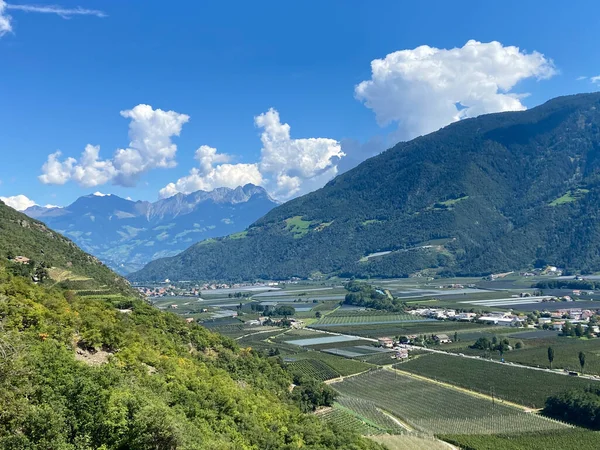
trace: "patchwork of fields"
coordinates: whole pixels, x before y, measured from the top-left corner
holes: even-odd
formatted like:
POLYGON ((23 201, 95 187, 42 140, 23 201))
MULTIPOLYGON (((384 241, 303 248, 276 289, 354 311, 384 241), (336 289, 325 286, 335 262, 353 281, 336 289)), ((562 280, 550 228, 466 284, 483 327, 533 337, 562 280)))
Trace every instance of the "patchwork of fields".
MULTIPOLYGON (((385 336, 448 334, 453 341, 435 349, 481 357, 484 351, 469 348, 479 337, 508 339, 513 348, 518 341, 521 347, 504 353, 504 360, 532 366, 548 367, 547 350, 550 345, 555 349, 554 368, 579 369, 578 351, 584 351, 586 356, 586 373, 600 374, 600 341, 559 337, 556 332, 518 329, 465 322, 425 319, 403 313, 392 313, 339 304, 346 292, 339 284, 305 283, 267 291, 248 291, 249 296, 230 298, 237 290, 210 291, 202 294, 204 298, 164 298, 156 302, 157 307, 171 309, 177 304, 176 313, 202 321, 206 327, 236 339, 240 346, 263 352, 281 360, 296 378, 307 377, 329 383, 340 394, 333 406, 317 413, 321 419, 356 431, 386 445, 389 450, 435 450, 450 447, 434 437, 439 437, 461 448, 476 450, 499 449, 569 449, 575 441, 577 450, 600 449, 600 434, 563 424, 525 410, 542 408, 549 395, 574 387, 585 387, 597 381, 447 354, 411 351, 409 360, 399 363, 395 358, 396 352, 376 347, 376 339, 385 336), (265 314, 256 305, 263 307, 292 306, 295 310, 294 318, 304 320, 305 328, 291 329, 244 324, 265 314)), ((384 280, 380 285, 396 294, 404 292, 411 307, 495 309, 541 307, 540 303, 509 297, 516 292, 528 291, 532 281, 515 278, 497 283, 487 281, 484 289, 450 289, 441 287, 439 280, 384 280)), ((444 285, 478 283, 478 279, 443 281, 444 285)), ((499 359, 497 352, 485 352, 487 358, 499 359)))

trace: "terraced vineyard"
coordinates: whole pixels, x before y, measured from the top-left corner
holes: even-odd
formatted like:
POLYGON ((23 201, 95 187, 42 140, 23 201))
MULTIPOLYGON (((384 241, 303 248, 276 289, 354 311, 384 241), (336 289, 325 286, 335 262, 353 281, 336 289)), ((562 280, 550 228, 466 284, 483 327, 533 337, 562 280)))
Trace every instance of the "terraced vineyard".
POLYGON ((431 382, 424 381, 381 369, 353 377, 331 385, 342 395, 370 401, 378 407, 392 414, 419 431, 437 434, 499 434, 509 432, 518 433, 559 429, 568 429, 567 425, 541 417, 532 413, 526 413, 519 409, 481 398, 431 382))
POLYGON ((305 359, 290 363, 288 366, 290 370, 293 374, 302 376, 302 375, 317 379, 321 381, 325 381, 334 378, 338 378, 340 374, 323 361, 311 359, 305 359))
POLYGON ((440 354, 427 354, 397 365, 399 369, 473 390, 489 395, 493 392, 495 396, 513 402, 536 408, 543 407, 548 396, 573 388, 579 387, 584 388, 591 384, 600 386, 598 382, 592 380, 556 374, 474 359, 440 354))

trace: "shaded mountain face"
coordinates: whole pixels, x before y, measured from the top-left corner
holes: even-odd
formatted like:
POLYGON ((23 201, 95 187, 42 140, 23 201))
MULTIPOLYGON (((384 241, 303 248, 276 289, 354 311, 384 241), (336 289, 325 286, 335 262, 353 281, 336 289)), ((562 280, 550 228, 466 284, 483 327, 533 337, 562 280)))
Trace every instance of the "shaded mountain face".
POLYGON ((220 188, 210 192, 199 191, 188 195, 179 194, 153 203, 140 201, 135 202, 112 195, 91 195, 80 198, 66 208, 47 208, 33 207, 24 212, 31 217, 36 218, 69 238, 86 251, 96 256, 110 267, 121 273, 127 273, 140 268, 153 259, 177 254, 196 242, 209 238, 231 234, 242 230, 277 205, 262 188, 250 184, 236 189, 220 188))
POLYGON ((319 190, 279 206, 254 223, 243 233, 220 239, 200 242, 178 256, 155 261, 130 277, 135 280, 174 279, 239 279, 305 277, 321 273, 363 276, 397 277, 420 273, 480 275, 546 263, 581 271, 600 270, 600 93, 557 98, 531 110, 487 115, 455 123, 434 133, 397 145, 336 178, 319 190))

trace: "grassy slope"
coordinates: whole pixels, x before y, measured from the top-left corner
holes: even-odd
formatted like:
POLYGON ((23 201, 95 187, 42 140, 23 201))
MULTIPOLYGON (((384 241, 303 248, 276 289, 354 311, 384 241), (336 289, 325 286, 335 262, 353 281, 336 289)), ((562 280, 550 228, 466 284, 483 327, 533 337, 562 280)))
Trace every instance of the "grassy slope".
POLYGON ((447 267, 456 273, 475 274, 507 271, 524 267, 538 259, 557 265, 589 270, 600 269, 598 206, 600 202, 600 159, 596 157, 600 130, 600 93, 557 98, 529 111, 488 115, 453 124, 439 131, 397 146, 341 175, 319 190, 281 205, 249 227, 245 239, 218 239, 210 243, 193 246, 178 256, 153 262, 131 279, 239 279, 305 277, 314 272, 380 276, 403 276, 425 268, 447 267), (548 206, 567 192, 581 192, 587 193, 570 202, 548 206), (443 246, 424 249, 418 247, 439 238, 449 239, 443 246), (388 255, 359 263, 366 254, 392 250, 388 255))

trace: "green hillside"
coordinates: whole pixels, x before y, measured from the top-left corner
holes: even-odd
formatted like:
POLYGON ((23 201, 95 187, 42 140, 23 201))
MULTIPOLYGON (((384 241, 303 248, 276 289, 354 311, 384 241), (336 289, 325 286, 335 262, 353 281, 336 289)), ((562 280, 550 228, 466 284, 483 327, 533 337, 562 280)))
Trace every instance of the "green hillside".
POLYGON ((67 241, 34 221, 24 222, 23 216, 0 204, 0 243, 1 252, 45 259, 53 267, 67 267, 90 283, 105 287, 107 293, 121 289, 121 295, 103 294, 89 296, 64 287, 53 279, 34 284, 30 276, 20 276, 17 264, 0 257, 0 448, 8 450, 147 450, 205 449, 210 450, 315 449, 374 449, 380 447, 350 431, 322 423, 316 416, 304 413, 330 400, 330 389, 309 379, 297 381, 298 386, 290 393, 292 378, 279 359, 267 357, 249 348, 242 349, 232 340, 185 321, 174 314, 162 312, 135 296, 126 297, 127 291, 109 283, 111 279, 122 284, 121 279, 67 241))
POLYGON ((314 273, 391 277, 405 276, 424 269, 432 269, 443 274, 477 275, 522 268, 535 263, 546 263, 584 271, 600 271, 600 98, 599 93, 557 98, 528 111, 493 114, 455 123, 437 132, 397 145, 331 181, 324 188, 279 206, 249 227, 245 235, 197 244, 176 257, 157 260, 129 278, 135 280, 188 279, 238 279, 306 277, 314 273))
MULTIPOLYGON (((12 209, 0 201, 0 259, 6 262, 7 258, 22 256, 31 260, 33 268, 41 264, 48 267, 50 277, 54 276, 54 282, 60 282, 66 287, 109 290, 113 292, 132 294, 133 292, 126 280, 114 273, 96 258, 82 251, 70 240, 51 230, 44 224, 12 209)), ((12 264, 16 269, 20 264, 12 264)))

